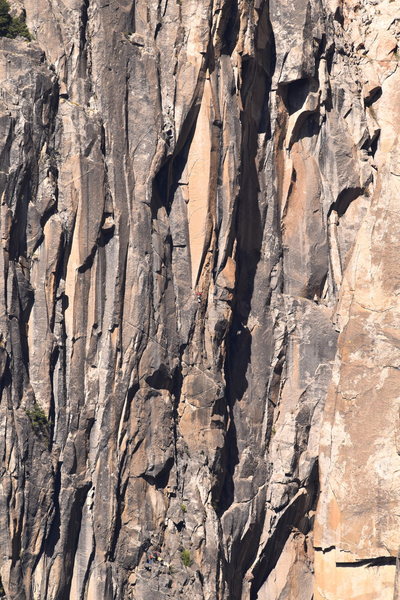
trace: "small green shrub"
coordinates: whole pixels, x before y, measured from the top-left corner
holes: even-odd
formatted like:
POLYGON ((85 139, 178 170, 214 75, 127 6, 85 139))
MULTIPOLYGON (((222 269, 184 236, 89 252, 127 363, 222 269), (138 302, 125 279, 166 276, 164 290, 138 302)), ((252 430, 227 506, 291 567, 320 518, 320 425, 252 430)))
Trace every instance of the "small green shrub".
POLYGON ((0 0, 0 37, 5 37, 14 39, 19 36, 23 37, 29 41, 32 39, 26 24, 23 17, 12 17, 9 12, 10 6, 7 0, 0 0))
POLYGON ((181 510, 184 514, 185 513, 187 512, 187 508, 185 504, 183 502, 181 505, 181 510))
POLYGON ((49 437, 50 422, 42 409, 36 402, 31 409, 26 409, 26 413, 30 420, 34 429, 37 433, 42 434, 47 438, 49 437))
POLYGON ((185 567, 189 567, 192 565, 192 561, 191 556, 189 550, 185 549, 181 551, 181 558, 182 562, 185 567))

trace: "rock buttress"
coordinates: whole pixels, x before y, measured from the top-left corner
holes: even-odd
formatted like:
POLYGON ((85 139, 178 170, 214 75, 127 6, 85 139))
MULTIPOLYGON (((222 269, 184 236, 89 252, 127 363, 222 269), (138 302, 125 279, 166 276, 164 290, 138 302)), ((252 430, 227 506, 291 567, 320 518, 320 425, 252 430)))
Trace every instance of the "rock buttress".
POLYGON ((399 170, 398 133, 398 21, 394 2, 318 0, 164 0, 47 2, 13 2, 12 13, 24 11, 34 41, 0 39, 0 263, 1 483, 0 487, 1 585, 10 600, 117 600, 183 597, 204 600, 344 600, 393 598, 398 530, 398 334, 397 197, 399 170))

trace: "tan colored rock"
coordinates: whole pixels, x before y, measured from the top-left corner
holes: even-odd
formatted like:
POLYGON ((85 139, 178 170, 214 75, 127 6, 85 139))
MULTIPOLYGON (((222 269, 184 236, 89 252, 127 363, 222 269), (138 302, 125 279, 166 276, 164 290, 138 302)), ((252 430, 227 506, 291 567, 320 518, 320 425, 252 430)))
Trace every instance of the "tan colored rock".
POLYGON ((13 15, 24 9, 33 40, 0 38, 0 425, 0 576, 7 600, 166 600, 178 597, 207 600, 382 600, 398 593, 399 436, 398 233, 400 85, 398 59, 399 22, 397 2, 318 0, 181 0, 14 1, 13 15))
MULTIPOLYGON (((398 485, 397 476, 399 465, 396 436, 399 409, 397 367, 398 357, 398 343, 395 331, 398 318, 398 263, 393 245, 397 234, 396 220, 391 217, 397 212, 395 197, 399 185, 395 173, 399 158, 398 141, 398 114, 392 119, 399 83, 398 73, 380 59, 380 53, 390 54, 386 32, 380 29, 382 21, 372 24, 367 40, 374 38, 374 43, 365 45, 383 77, 382 95, 376 100, 375 116, 380 128, 379 147, 375 157, 379 166, 375 193, 357 236, 344 276, 338 312, 341 331, 334 377, 327 400, 321 444, 321 494, 316 520, 315 543, 318 549, 315 562, 317 598, 393 598, 396 556, 398 551, 398 485)), ((381 7, 386 19, 394 9, 388 4, 381 7)), ((367 9, 374 10, 372 3, 367 9)))

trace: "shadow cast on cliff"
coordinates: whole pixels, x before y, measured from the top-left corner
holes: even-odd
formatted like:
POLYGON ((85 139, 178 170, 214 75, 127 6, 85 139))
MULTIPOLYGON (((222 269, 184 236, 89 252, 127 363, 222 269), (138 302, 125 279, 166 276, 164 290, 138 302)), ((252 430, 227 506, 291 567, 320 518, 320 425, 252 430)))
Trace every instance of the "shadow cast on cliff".
MULTIPOLYGON (((252 336, 247 324, 251 309, 256 274, 261 255, 264 224, 263 210, 260 205, 260 195, 259 174, 257 168, 257 156, 259 149, 259 135, 264 133, 268 139, 271 134, 268 101, 276 59, 275 44, 274 37, 267 13, 267 4, 261 10, 260 20, 264 19, 264 29, 257 34, 266 36, 265 43, 260 45, 254 56, 243 57, 241 98, 243 109, 241 113, 242 135, 240 185, 240 191, 235 209, 234 232, 236 236, 236 262, 237 270, 232 321, 226 343, 225 379, 226 383, 226 400, 229 422, 225 446, 225 476, 217 506, 217 513, 219 517, 233 504, 235 491, 234 472, 240 460, 238 438, 239 433, 235 419, 235 406, 242 401, 248 388, 247 372, 251 363, 252 343, 252 336)), ((236 591, 231 598, 236 597, 236 591)))

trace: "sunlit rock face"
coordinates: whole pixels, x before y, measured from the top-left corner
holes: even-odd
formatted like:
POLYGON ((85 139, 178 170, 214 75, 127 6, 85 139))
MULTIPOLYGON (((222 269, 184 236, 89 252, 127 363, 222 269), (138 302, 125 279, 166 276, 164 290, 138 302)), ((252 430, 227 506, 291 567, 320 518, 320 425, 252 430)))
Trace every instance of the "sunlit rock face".
POLYGON ((0 420, 0 595, 16 600, 390 600, 400 595, 400 575, 395 571, 400 535, 400 150, 400 25, 398 0, 69 0, 14 0, 11 14, 24 12, 33 40, 0 38, 0 420))

